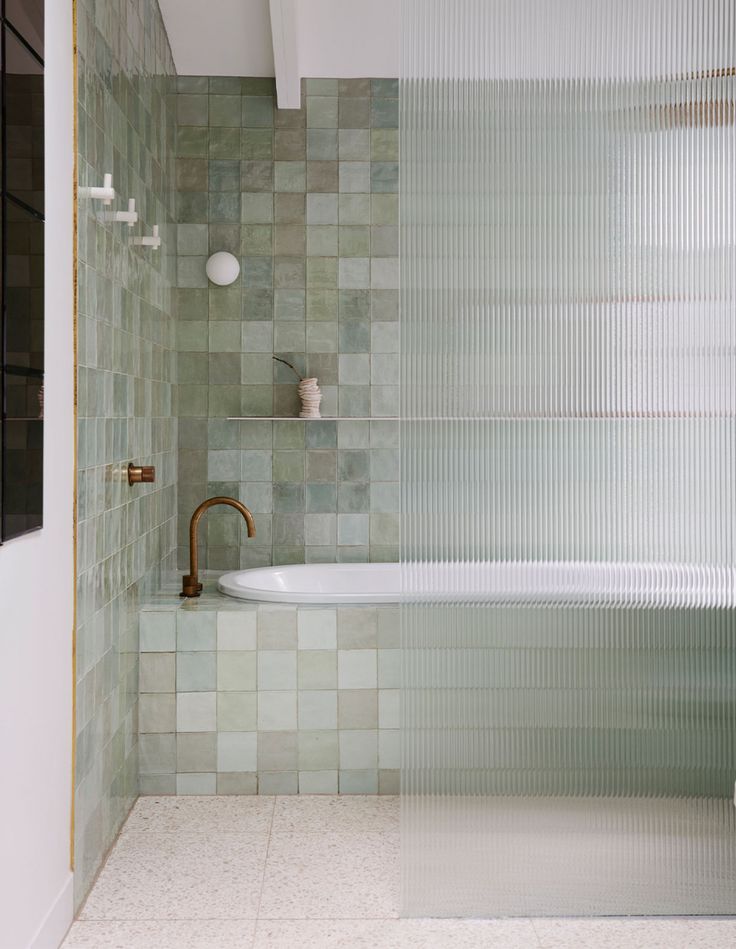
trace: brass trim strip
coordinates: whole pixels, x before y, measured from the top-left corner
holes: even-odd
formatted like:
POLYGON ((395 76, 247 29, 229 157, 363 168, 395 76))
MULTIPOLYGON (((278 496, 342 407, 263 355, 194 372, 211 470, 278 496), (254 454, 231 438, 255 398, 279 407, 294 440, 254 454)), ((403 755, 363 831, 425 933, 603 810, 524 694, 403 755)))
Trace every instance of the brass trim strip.
POLYGON ((72 175, 73 203, 72 233, 73 249, 73 297, 72 314, 73 336, 73 473, 72 525, 73 545, 72 557, 73 573, 72 577, 73 591, 72 641, 72 739, 70 833, 70 870, 75 870, 75 782, 77 747, 76 724, 77 698, 77 527, 78 447, 77 443, 78 413, 78 205, 77 197, 78 175, 78 44, 77 0, 71 0, 72 8, 73 90, 73 171, 72 175))

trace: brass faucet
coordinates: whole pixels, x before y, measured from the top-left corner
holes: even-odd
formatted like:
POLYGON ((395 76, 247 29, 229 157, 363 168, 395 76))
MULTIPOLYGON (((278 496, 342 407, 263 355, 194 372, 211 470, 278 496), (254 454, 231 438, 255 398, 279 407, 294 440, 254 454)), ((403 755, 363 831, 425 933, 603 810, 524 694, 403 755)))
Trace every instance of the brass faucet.
POLYGON ((255 536, 256 532, 253 516, 250 510, 240 502, 230 497, 219 496, 207 499, 198 506, 192 515, 189 532, 190 554, 190 574, 183 576, 182 597, 198 597, 203 587, 198 578, 198 554, 197 545, 199 521, 205 512, 210 508, 216 505, 223 504, 233 507, 240 512, 247 524, 247 533, 249 538, 255 536))

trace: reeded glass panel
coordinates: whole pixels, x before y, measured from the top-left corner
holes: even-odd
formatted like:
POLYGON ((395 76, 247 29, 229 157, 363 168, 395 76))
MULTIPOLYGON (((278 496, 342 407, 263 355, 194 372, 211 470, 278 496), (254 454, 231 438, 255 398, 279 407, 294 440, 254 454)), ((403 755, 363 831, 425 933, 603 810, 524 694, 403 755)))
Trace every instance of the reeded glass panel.
POLYGON ((736 761, 734 520, 736 513, 736 0, 455 0, 403 0, 401 105, 403 714, 402 807, 403 912, 407 915, 729 914, 736 912, 736 761))

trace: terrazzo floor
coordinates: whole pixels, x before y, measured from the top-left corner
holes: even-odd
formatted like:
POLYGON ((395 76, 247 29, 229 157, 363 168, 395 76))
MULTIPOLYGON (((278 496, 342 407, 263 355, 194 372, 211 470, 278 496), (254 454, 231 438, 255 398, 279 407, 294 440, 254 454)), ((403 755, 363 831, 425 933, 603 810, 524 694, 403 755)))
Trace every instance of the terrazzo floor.
POLYGON ((736 944, 736 919, 557 920, 398 920, 398 799, 382 797, 296 797, 219 797, 139 798, 97 882, 63 945, 63 949, 333 949, 591 949, 732 949, 736 944))

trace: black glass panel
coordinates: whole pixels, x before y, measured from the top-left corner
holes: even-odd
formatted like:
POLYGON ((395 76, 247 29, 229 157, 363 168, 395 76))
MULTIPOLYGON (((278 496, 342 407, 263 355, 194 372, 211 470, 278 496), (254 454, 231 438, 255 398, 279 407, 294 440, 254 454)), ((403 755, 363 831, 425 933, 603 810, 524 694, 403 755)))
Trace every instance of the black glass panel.
MULTIPOLYGON (((8 419, 4 423, 4 446, 2 479, 3 493, 3 534, 5 539, 39 528, 42 524, 43 500, 43 421, 38 419, 8 419)), ((38 408, 38 384, 8 376, 9 390, 18 390, 18 402, 38 408)))
POLYGON ((5 0, 5 16, 12 26, 34 50, 39 56, 43 58, 44 46, 44 0, 5 0))
POLYGON ((42 526, 43 485, 44 340, 44 119, 42 51, 43 31, 43 0, 5 1, 1 27, 5 54, 1 64, 2 98, 1 158, 2 266, 0 321, 0 386, 2 417, 0 432, 0 542, 42 526))
POLYGON ((6 30, 5 91, 5 143, 6 191, 43 214, 44 207, 44 124, 43 67, 10 30, 6 30))

